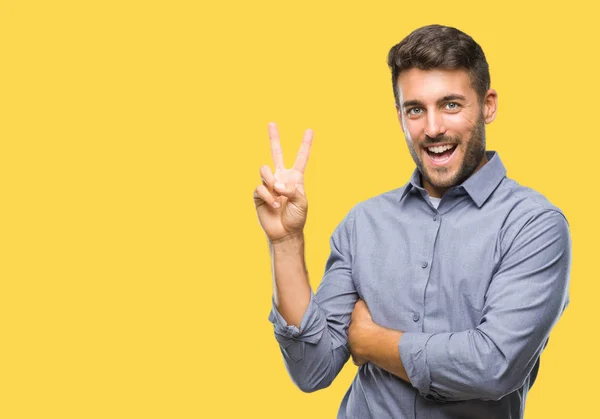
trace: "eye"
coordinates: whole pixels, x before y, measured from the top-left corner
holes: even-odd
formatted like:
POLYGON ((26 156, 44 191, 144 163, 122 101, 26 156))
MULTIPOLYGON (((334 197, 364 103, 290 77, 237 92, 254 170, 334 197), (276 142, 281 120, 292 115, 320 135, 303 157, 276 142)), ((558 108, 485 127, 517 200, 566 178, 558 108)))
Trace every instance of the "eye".
POLYGON ((423 109, 418 107, 414 107, 412 108, 411 108, 406 111, 407 115, 412 116, 418 115, 422 113, 423 109))
POLYGON ((446 104, 446 108, 450 110, 456 110, 461 106, 456 102, 449 102, 447 103, 446 104))

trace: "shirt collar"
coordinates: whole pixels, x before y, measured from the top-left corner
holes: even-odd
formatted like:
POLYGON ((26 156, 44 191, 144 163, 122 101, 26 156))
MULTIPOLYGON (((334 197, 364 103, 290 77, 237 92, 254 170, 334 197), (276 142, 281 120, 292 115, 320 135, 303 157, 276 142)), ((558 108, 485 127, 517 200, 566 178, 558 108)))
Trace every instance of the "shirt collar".
POLYGON ((418 189, 422 189, 421 185, 420 184, 420 173, 417 168, 415 168, 408 183, 404 187, 400 196, 399 201, 403 201, 401 200, 414 188, 418 189))
MULTIPOLYGON (((480 208, 506 175, 506 170, 497 152, 493 151, 487 151, 486 155, 488 162, 460 185, 453 187, 456 189, 464 189, 475 203, 480 208)), ((420 173, 416 167, 409 181, 405 186, 400 196, 399 202, 413 189, 423 190, 420 178, 420 173)))

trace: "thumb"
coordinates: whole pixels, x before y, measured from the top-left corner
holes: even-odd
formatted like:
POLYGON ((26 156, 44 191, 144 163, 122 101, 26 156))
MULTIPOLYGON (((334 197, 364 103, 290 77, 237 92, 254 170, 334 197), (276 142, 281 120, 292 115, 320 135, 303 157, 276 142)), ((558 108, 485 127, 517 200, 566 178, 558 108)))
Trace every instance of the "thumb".
POLYGON ((282 182, 276 182, 274 185, 274 190, 278 193, 288 198, 290 202, 297 202, 301 201, 305 199, 305 192, 302 183, 297 183, 294 185, 287 185, 282 182))

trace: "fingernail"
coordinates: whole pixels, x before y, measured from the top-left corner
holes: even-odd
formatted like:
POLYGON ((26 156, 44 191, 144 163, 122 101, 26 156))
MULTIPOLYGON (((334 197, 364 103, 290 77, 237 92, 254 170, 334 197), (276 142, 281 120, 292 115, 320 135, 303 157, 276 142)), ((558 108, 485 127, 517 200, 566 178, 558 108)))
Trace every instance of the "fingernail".
POLYGON ((276 187, 274 188, 281 189, 285 189, 285 185, 284 184, 280 182, 276 182, 274 186, 276 187))
POLYGON ((273 204, 274 209, 275 208, 279 208, 280 206, 279 202, 275 201, 273 204))

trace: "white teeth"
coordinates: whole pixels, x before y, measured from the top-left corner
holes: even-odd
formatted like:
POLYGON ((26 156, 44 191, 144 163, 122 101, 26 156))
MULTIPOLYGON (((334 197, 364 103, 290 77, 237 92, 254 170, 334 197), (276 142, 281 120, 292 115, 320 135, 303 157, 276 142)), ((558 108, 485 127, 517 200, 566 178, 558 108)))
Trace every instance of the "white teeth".
POLYGON ((435 153, 441 153, 445 151, 454 147, 454 145, 446 145, 444 146, 440 146, 428 147, 428 150, 435 153))

